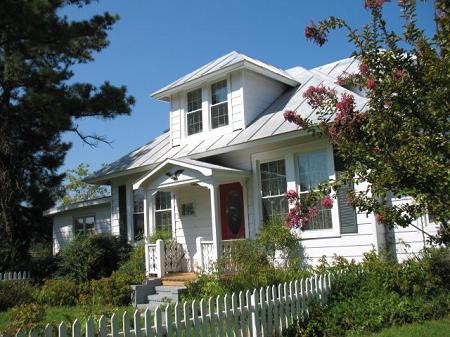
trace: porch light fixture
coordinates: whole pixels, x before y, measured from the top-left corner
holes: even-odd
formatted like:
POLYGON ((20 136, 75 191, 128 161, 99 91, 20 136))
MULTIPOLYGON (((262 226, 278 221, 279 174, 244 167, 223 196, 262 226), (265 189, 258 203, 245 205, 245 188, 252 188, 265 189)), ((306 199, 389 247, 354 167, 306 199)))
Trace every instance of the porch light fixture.
POLYGON ((173 173, 169 171, 169 172, 166 173, 167 176, 173 180, 176 181, 178 180, 178 177, 185 171, 182 169, 178 169, 180 170, 177 170, 173 173))

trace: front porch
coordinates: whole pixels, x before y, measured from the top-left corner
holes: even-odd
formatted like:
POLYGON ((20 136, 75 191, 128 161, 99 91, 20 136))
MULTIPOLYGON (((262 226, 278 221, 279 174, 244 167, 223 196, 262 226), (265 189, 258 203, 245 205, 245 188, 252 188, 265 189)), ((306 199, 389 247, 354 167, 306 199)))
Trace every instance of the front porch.
POLYGON ((180 160, 174 160, 170 159, 161 164, 134 184, 133 189, 141 189, 145 192, 144 207, 144 236, 147 240, 145 250, 147 275, 161 277, 170 273, 185 272, 211 272, 218 258, 228 252, 232 241, 243 239, 249 236, 247 209, 247 180, 249 172, 188 159, 180 160), (170 193, 171 203, 171 218, 172 240, 164 242, 160 239, 155 243, 149 243, 148 239, 160 225, 160 207, 158 203, 158 193, 170 193))

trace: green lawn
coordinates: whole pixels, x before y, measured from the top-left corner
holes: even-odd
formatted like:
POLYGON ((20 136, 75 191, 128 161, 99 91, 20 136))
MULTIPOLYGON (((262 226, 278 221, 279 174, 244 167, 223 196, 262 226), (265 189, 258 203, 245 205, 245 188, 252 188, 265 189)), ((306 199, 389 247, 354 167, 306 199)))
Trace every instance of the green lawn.
MULTIPOLYGON (((72 322, 76 319, 80 320, 82 325, 88 317, 93 317, 96 321, 102 314, 110 317, 115 312, 122 315, 126 310, 131 317, 134 313, 135 309, 131 306, 121 307, 104 306, 92 308, 85 306, 62 306, 60 307, 46 307, 45 312, 45 318, 42 322, 43 324, 50 323, 55 326, 62 321, 66 322, 68 324, 72 322)), ((0 331, 10 330, 11 320, 10 310, 4 312, 0 312, 0 331)))
POLYGON ((450 316, 448 318, 436 321, 427 321, 422 323, 410 324, 398 327, 392 327, 384 330, 379 333, 368 336, 365 334, 360 335, 356 334, 350 334, 349 337, 416 337, 450 337, 450 316))

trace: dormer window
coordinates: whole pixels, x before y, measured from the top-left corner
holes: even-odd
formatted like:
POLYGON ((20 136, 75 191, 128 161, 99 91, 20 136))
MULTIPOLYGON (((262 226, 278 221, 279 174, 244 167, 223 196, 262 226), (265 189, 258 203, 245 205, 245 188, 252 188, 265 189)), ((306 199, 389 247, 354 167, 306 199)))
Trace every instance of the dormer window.
POLYGON ((202 92, 201 88, 187 93, 187 134, 192 135, 197 133, 202 132, 203 127, 202 126, 202 92))
POLYGON ((228 125, 229 121, 228 120, 228 113, 227 90, 227 82, 228 81, 225 80, 212 84, 211 89, 211 125, 212 129, 213 129, 228 125))

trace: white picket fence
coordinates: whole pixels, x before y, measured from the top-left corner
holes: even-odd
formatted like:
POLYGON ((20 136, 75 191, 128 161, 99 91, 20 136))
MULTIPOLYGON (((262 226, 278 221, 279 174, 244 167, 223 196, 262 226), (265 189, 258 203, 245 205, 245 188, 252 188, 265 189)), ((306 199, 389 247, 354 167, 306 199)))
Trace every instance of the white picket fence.
POLYGON ((31 280, 31 276, 30 272, 24 271, 20 271, 18 272, 10 272, 0 273, 0 281, 26 281, 31 280))
MULTIPOLYGON (((277 336, 296 320, 308 314, 308 304, 310 300, 315 299, 321 302, 325 302, 332 283, 333 275, 327 274, 264 288, 222 296, 182 304, 168 305, 164 309, 159 307, 152 311, 147 309, 143 314, 136 310, 132 318, 125 312, 121 317, 115 314, 109 319, 102 315, 96 323, 93 319, 88 319, 83 330, 79 320, 74 321, 68 334, 65 323, 61 322, 56 329, 48 324, 43 332, 45 337, 82 337, 144 337, 183 336, 242 337, 277 336)), ((32 337, 42 336, 42 332, 31 330, 27 336, 32 337)), ((19 330, 15 337, 26 337, 25 332, 19 330)))

